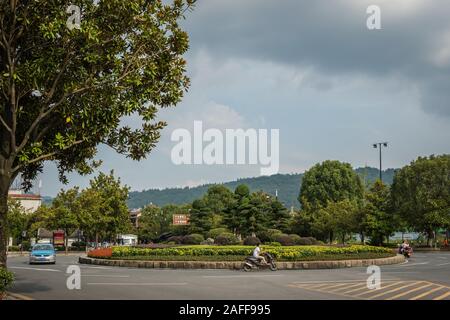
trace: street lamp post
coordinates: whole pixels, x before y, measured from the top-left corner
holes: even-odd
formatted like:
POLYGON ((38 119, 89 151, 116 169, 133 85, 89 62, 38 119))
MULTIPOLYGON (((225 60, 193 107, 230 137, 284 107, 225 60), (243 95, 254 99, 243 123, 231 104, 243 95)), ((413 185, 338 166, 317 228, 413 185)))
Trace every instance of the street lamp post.
POLYGON ((382 183, 382 147, 386 147, 388 146, 388 142, 377 142, 379 143, 374 143, 373 146, 375 148, 379 148, 379 170, 380 180, 382 183))

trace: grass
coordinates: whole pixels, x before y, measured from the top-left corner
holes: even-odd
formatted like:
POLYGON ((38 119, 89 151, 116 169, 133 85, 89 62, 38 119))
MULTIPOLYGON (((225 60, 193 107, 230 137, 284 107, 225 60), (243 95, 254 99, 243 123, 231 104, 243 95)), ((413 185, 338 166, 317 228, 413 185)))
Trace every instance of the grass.
MULTIPOLYGON (((212 256, 202 256, 184 255, 180 256, 170 255, 162 255, 156 256, 134 256, 114 257, 109 259, 126 260, 157 261, 215 261, 219 262, 228 261, 244 261, 247 256, 243 255, 234 255, 212 256)), ((395 256, 395 254, 391 253, 383 253, 363 252, 365 253, 351 254, 328 254, 317 255, 309 257, 305 257, 301 259, 297 260, 277 259, 277 261, 321 261, 340 260, 363 259, 370 259, 385 258, 395 256)))

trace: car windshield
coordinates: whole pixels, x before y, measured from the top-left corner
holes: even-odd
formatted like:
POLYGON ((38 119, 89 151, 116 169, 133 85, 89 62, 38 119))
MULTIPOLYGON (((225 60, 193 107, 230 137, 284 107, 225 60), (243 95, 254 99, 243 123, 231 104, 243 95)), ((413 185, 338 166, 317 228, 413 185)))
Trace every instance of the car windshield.
POLYGON ((36 245, 33 247, 33 251, 40 250, 53 250, 53 247, 51 245, 45 244, 38 244, 40 245, 36 245))

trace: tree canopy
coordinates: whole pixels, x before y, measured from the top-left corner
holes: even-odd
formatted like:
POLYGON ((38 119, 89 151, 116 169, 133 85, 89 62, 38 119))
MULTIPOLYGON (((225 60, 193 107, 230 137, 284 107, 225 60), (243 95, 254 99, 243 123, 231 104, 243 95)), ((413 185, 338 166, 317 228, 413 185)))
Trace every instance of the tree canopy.
POLYGON ((393 204, 395 208, 406 222, 410 228, 420 232, 427 232, 430 238, 439 228, 450 228, 450 155, 442 155, 440 156, 420 157, 409 165, 405 166, 396 174, 392 187, 392 194, 393 204))
POLYGON ((351 200, 356 199, 362 199, 363 193, 363 187, 360 178, 353 170, 350 164, 337 161, 328 160, 315 165, 310 169, 306 171, 303 177, 298 201, 299 200, 303 208, 315 208, 326 207, 329 202, 338 202, 347 199, 351 200))
POLYGON ((62 181, 66 181, 65 173, 74 170, 82 174, 90 173, 98 163, 93 161, 98 143, 106 144, 118 152, 136 160, 144 158, 154 147, 160 136, 160 131, 166 123, 156 120, 157 110, 178 104, 189 85, 189 79, 185 76, 186 63, 182 55, 188 50, 188 36, 179 23, 186 11, 194 5, 194 0, 175 0, 170 4, 161 0, 150 1, 142 0, 113 0, 97 1, 91 0, 21 1, 13 0, 0 3, 0 138, 0 265, 6 265, 5 235, 8 189, 14 179, 20 174, 24 182, 24 187, 29 188, 33 179, 43 168, 44 161, 51 160, 56 162, 62 181), (69 5, 76 5, 80 9, 81 17, 79 28, 70 28, 66 25, 71 16, 66 12, 69 5), (140 127, 134 128, 123 124, 121 118, 131 116, 140 120, 140 127))

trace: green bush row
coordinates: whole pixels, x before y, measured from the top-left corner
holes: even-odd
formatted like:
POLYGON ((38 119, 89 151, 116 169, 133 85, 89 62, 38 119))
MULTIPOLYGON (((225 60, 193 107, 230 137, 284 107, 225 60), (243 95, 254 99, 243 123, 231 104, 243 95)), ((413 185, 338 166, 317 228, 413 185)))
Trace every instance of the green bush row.
POLYGON ((7 271, 5 268, 0 267, 0 294, 4 293, 12 284, 14 280, 14 276, 12 272, 7 271))
MULTIPOLYGON (((183 247, 160 248, 144 248, 122 247, 113 247, 112 254, 112 258, 139 256, 244 256, 251 255, 253 247, 249 246, 181 246, 183 247)), ((303 258, 318 256, 343 254, 350 255, 357 255, 361 253, 392 253, 392 250, 387 248, 358 245, 352 245, 354 246, 340 247, 314 246, 292 246, 288 247, 266 246, 261 247, 264 251, 271 253, 275 258, 287 260, 300 260, 303 258)))

